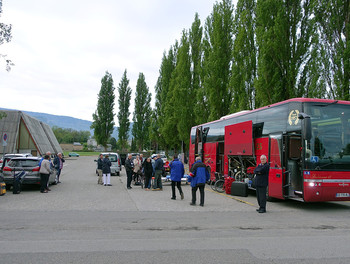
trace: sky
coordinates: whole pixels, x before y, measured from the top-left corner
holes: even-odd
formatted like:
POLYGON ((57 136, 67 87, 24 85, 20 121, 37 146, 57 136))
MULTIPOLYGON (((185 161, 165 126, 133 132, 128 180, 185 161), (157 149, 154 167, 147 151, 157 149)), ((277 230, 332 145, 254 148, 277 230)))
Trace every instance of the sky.
MULTIPOLYGON (((2 0, 2 11, 0 22, 12 25, 12 38, 11 42, 0 45, 0 54, 6 54, 8 59, 12 60, 15 65, 8 73, 3 58, 0 62, 0 107, 5 108, 67 116, 92 121, 92 113, 97 109, 97 96, 101 87, 101 80, 107 71, 112 74, 116 91, 115 113, 118 113, 118 88, 123 73, 126 69, 132 92, 130 112, 134 113, 134 101, 137 81, 139 73, 143 73, 152 96, 152 106, 154 106, 155 92, 154 87, 159 74, 162 57, 176 41, 180 40, 183 29, 190 29, 197 11, 203 26, 212 11, 216 0, 50 0, 2 0)), ((118 126, 117 117, 114 118, 118 126)))

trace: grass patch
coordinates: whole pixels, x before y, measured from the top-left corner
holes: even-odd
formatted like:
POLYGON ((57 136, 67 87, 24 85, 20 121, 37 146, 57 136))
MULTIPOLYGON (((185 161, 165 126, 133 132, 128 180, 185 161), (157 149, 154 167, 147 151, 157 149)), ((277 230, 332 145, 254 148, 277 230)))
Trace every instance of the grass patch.
POLYGON ((99 152, 92 152, 76 151, 64 151, 63 153, 65 157, 69 157, 69 153, 72 152, 78 153, 81 156, 97 156, 101 153, 99 152))

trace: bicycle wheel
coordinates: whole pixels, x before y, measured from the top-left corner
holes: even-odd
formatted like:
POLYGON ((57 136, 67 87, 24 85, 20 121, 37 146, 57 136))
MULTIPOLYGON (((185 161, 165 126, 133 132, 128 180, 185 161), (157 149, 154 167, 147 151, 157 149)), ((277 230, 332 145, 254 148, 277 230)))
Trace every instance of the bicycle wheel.
POLYGON ((224 180, 220 179, 222 180, 217 180, 214 185, 215 192, 216 191, 220 193, 223 193, 225 191, 224 186, 224 180))
POLYGON ((215 182, 214 181, 210 181, 210 186, 213 191, 215 191, 215 182))

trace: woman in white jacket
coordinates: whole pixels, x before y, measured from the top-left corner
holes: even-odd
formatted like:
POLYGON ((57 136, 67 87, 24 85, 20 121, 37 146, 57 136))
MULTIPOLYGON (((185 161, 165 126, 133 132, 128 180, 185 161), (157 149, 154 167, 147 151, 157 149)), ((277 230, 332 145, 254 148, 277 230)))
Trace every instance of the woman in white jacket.
POLYGON ((51 165, 49 160, 49 156, 45 154, 44 159, 41 163, 41 166, 39 171, 40 175, 40 192, 42 193, 46 193, 48 192, 47 187, 48 182, 50 173, 50 165, 51 165))

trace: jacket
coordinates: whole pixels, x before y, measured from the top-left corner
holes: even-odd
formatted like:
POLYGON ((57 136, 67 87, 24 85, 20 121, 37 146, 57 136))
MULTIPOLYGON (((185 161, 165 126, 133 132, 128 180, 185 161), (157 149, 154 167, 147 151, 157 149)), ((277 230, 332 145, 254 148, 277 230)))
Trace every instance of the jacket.
POLYGON ((183 163, 176 158, 169 164, 170 170, 170 177, 171 181, 180 182, 182 177, 183 177, 184 173, 184 167, 183 163))
POLYGON ((50 174, 50 161, 46 159, 43 159, 41 163, 41 164, 40 168, 39 173, 44 174, 50 174))
POLYGON ((187 181, 191 182, 191 187, 195 187, 199 185, 203 185, 210 179, 210 175, 208 170, 205 164, 200 161, 198 161, 194 163, 191 169, 191 171, 194 175, 193 177, 189 177, 187 181))
MULTIPOLYGON (((55 166, 56 171, 57 170, 60 169, 60 158, 57 156, 56 156, 53 162, 55 166)), ((66 161, 62 158, 61 160, 62 164, 62 168, 63 167, 63 163, 66 161)))
POLYGON ((151 176, 153 173, 153 168, 151 160, 150 162, 147 162, 147 160, 143 162, 143 166, 145 175, 147 175, 151 176))
POLYGON ((134 164, 133 166, 133 161, 131 159, 127 158, 125 161, 125 165, 124 165, 127 172, 132 172, 133 170, 134 164))
POLYGON ((103 160, 104 159, 99 158, 97 161, 97 169, 102 170, 103 160))
POLYGON ((256 187, 266 187, 268 186, 268 182, 269 170, 270 167, 268 163, 264 163, 266 164, 259 164, 254 170, 255 175, 256 175, 255 179, 255 183, 256 187))
POLYGON ((162 159, 160 158, 158 158, 155 162, 155 170, 163 170, 164 163, 162 159))
POLYGON ((102 171, 104 174, 111 173, 110 166, 111 168, 111 162, 108 158, 104 158, 102 164, 102 171))

